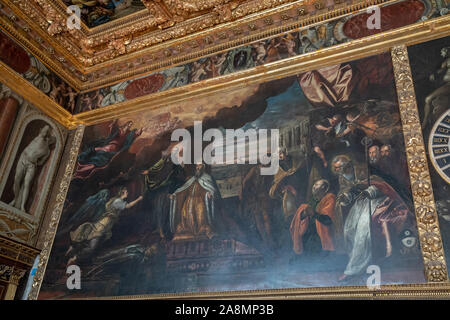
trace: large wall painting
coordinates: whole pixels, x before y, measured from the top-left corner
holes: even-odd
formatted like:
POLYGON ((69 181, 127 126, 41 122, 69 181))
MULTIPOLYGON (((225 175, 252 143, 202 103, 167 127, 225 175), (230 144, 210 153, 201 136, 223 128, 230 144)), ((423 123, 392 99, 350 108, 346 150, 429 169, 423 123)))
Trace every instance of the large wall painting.
POLYGON ((449 263, 450 251, 450 148, 449 140, 450 134, 450 37, 436 40, 409 47, 408 51, 410 59, 421 123, 430 163, 430 170, 439 221, 447 263, 449 263))
MULTIPOLYGON (((367 268, 371 265, 380 266, 382 284, 404 284, 425 282, 424 271, 419 244, 390 52, 331 66, 290 77, 204 97, 193 98, 158 110, 141 113, 86 128, 84 137, 40 293, 40 299, 172 293, 365 285, 368 277, 367 268), (202 121, 203 129, 215 128, 222 132, 228 129, 256 130, 279 129, 279 168, 275 175, 261 175, 262 164, 237 164, 237 157, 224 164, 175 164, 170 156, 174 150, 184 153, 171 138, 173 130, 183 128, 194 131, 194 121, 202 121), (66 267, 75 264, 82 269, 82 290, 71 291, 66 288, 66 267)), ((248 143, 244 140, 227 142, 230 147, 248 143)), ((215 145, 217 154, 224 154, 223 143, 215 145)))

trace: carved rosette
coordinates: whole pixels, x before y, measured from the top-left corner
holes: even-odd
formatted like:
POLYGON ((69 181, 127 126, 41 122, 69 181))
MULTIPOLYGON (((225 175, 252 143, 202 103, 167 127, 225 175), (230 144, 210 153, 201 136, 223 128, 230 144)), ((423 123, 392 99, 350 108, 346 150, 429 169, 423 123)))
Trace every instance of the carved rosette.
POLYGON ((57 228, 61 215, 73 172, 76 164, 80 146, 82 141, 85 126, 80 125, 75 132, 70 151, 69 158, 66 164, 65 170, 59 189, 54 207, 52 211, 51 218, 46 230, 43 246, 40 256, 40 261, 34 278, 32 287, 29 296, 29 300, 37 300, 39 292, 43 279, 46 267, 48 262, 57 228))
POLYGON ((428 282, 440 282, 447 281, 448 277, 441 237, 435 205, 431 181, 426 155, 426 151, 422 133, 412 77, 406 45, 394 47, 391 51, 400 111, 402 122, 409 170, 414 203, 415 207, 418 230, 425 268, 425 275, 428 282))

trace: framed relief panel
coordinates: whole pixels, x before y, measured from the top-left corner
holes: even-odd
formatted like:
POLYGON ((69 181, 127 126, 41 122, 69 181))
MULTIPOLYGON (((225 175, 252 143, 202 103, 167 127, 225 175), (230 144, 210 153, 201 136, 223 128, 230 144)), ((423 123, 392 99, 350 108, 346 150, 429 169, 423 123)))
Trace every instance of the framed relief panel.
POLYGON ((4 84, 1 84, 2 88, 1 94, 2 122, 3 153, 0 163, 0 234, 16 241, 23 242, 31 245, 36 238, 40 224, 44 217, 52 185, 55 179, 66 140, 66 132, 63 127, 39 111, 21 96, 4 84))
MULTIPOLYGON (((361 59, 339 63, 261 83, 251 84, 209 95, 195 96, 159 109, 133 114, 85 128, 83 139, 72 164, 74 171, 48 263, 39 298, 76 298, 141 296, 150 297, 209 294, 220 292, 237 296, 256 290, 267 295, 294 289, 339 291, 348 288, 367 290, 367 286, 421 284, 430 279, 429 270, 421 251, 424 223, 418 215, 422 200, 418 198, 417 179, 408 168, 412 160, 409 154, 409 124, 405 116, 403 84, 399 77, 408 58, 404 46, 361 59), (68 290, 66 270, 72 264, 81 268, 81 290, 68 290)), ((439 277, 446 278, 445 262, 435 270, 439 277)))

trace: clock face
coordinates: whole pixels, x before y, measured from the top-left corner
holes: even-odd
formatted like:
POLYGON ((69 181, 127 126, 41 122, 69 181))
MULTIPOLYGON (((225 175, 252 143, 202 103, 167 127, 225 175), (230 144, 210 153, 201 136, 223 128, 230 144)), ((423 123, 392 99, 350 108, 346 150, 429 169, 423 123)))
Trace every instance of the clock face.
POLYGON ((428 144, 431 161, 436 170, 443 179, 448 183, 450 183, 450 109, 444 113, 434 125, 430 134, 429 140, 428 144))

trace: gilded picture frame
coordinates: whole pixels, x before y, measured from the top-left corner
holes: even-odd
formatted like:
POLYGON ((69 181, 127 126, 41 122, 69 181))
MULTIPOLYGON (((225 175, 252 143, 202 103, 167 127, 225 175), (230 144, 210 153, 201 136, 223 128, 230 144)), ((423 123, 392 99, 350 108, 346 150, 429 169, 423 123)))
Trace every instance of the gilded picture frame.
MULTIPOLYGON (((65 168, 60 185, 56 187, 57 199, 49 204, 51 218, 41 242, 43 246, 40 261, 29 298, 37 300, 66 196, 75 166, 85 127, 91 125, 143 110, 157 112, 160 107, 195 96, 198 97, 212 94, 216 92, 238 88, 244 84, 259 83, 342 62, 357 59, 388 51, 391 52, 407 157, 420 242, 427 284, 395 285, 383 286, 379 289, 370 289, 364 286, 233 292, 222 292, 173 295, 152 295, 109 297, 101 299, 283 299, 357 299, 448 298, 450 294, 450 286, 448 282, 448 274, 433 195, 424 140, 421 129, 407 49, 407 46, 450 35, 450 16, 445 16, 431 20, 418 23, 374 36, 353 41, 307 54, 275 62, 248 70, 155 94, 74 116, 63 113, 58 115, 69 128, 74 129, 71 134, 68 160, 62 164, 65 168)), ((46 99, 39 94, 33 95, 35 89, 23 81, 19 81, 16 75, 9 71, 7 66, 0 64, 4 82, 35 105, 48 113, 54 113, 46 103, 46 99)))

